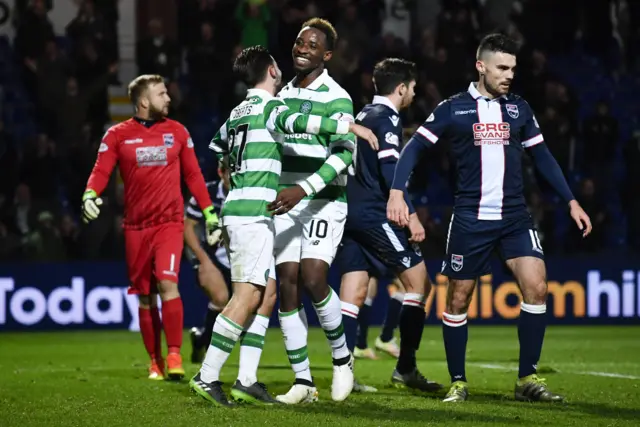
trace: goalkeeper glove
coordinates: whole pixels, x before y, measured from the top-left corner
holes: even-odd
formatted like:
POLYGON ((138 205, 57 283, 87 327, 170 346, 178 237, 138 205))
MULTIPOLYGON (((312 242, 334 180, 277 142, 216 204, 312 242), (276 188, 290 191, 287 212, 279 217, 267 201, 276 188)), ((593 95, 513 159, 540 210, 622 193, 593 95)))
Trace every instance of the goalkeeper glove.
POLYGON ((214 210, 213 206, 209 206, 203 210, 204 217, 205 219, 206 237, 208 245, 212 246, 216 244, 221 239, 222 230, 219 225, 219 220, 217 215, 214 210))
POLYGON ((96 192, 92 190, 88 190, 83 194, 82 201, 82 212, 83 222, 88 223, 94 220, 99 216, 100 212, 100 207, 103 203, 101 198, 97 196, 96 192))

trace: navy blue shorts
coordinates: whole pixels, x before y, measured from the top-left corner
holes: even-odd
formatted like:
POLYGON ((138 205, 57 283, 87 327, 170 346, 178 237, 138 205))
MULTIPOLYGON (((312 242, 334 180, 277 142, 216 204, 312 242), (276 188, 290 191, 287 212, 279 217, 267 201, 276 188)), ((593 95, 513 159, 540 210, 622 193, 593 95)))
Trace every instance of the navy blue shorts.
POLYGON ((501 220, 482 220, 454 215, 451 220, 448 233, 445 259, 442 268, 442 274, 453 279, 463 280, 470 279, 476 279, 491 272, 490 259, 495 250, 504 261, 511 259, 528 256, 544 259, 543 250, 536 229, 528 212, 501 220))
POLYGON ((419 247, 410 243, 406 231, 400 228, 385 223, 377 227, 359 230, 346 229, 337 256, 337 261, 341 275, 356 271, 367 271, 371 275, 378 278, 389 277, 400 273, 424 261, 423 260, 419 247))

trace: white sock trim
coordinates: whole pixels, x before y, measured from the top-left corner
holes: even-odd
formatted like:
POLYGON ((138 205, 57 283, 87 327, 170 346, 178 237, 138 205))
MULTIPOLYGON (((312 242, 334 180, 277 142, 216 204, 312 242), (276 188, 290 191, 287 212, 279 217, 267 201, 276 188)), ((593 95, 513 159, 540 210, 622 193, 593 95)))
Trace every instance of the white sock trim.
POLYGON ((532 314, 545 314, 546 312, 546 304, 539 305, 527 304, 523 302, 521 304, 521 311, 523 311, 532 314))
POLYGON ((391 298, 396 300, 400 302, 403 302, 405 295, 403 292, 395 291, 391 296, 391 298))
POLYGON ((451 327, 459 327, 463 326, 467 324, 467 313, 456 315, 451 314, 443 312, 442 320, 444 325, 451 327))
POLYGON ((342 301, 341 304, 341 314, 356 319, 358 318, 359 311, 359 307, 353 304, 342 301))
POLYGON ((403 305, 413 306, 415 307, 424 308, 425 300, 424 295, 415 293, 405 293, 404 296, 403 301, 403 305))
POLYGON ((364 302, 364 305, 366 305, 370 307, 371 307, 373 303, 373 299, 369 297, 367 297, 364 302))

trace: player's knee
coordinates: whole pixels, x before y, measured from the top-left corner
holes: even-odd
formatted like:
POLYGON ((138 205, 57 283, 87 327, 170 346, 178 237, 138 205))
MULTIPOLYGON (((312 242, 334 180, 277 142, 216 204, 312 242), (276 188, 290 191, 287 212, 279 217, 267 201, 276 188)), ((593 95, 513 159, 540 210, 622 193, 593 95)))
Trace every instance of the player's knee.
POLYGON ((167 280, 162 280, 158 282, 158 289, 160 296, 163 301, 171 300, 172 299, 179 298, 180 296, 177 283, 167 280))
POLYGON ((323 300, 327 297, 329 285, 328 287, 326 280, 321 277, 313 276, 306 278, 306 281, 303 277, 303 284, 305 288, 311 297, 314 302, 319 302, 323 300))
MULTIPOLYGON (((152 307, 152 300, 150 296, 151 295, 140 295, 138 296, 139 306, 140 308, 148 310, 152 307)), ((155 304, 157 307, 157 302, 155 304)))
POLYGON ((249 283, 240 283, 235 286, 234 291, 234 295, 230 303, 235 303, 241 305, 250 313, 256 312, 261 303, 265 288, 266 287, 251 284, 249 283))
POLYGON ((263 316, 270 317, 277 300, 277 293, 275 284, 274 282, 273 286, 269 286, 272 284, 268 284, 263 296, 262 301, 258 309, 257 313, 263 316))
POLYGON ((229 301, 229 294, 226 288, 224 289, 218 289, 214 290, 211 295, 212 301, 213 304, 218 307, 223 307, 227 305, 229 301))
POLYGON ((368 290, 369 274, 363 271, 361 272, 350 272, 343 275, 340 287, 340 300, 361 307, 367 297, 368 290))
POLYGON ((449 280, 446 309, 447 313, 456 315, 459 314, 463 314, 467 312, 473 292, 473 286, 468 286, 464 281, 460 282, 455 280, 449 280))
POLYGON ((527 284, 523 284, 522 288, 523 300, 526 304, 539 305, 546 304, 547 296, 547 285, 546 281, 541 279, 542 280, 537 280, 527 284))
POLYGON ((400 280, 406 293, 412 293, 424 295, 428 295, 430 291, 431 287, 430 281, 424 263, 420 263, 406 270, 399 274, 400 280))

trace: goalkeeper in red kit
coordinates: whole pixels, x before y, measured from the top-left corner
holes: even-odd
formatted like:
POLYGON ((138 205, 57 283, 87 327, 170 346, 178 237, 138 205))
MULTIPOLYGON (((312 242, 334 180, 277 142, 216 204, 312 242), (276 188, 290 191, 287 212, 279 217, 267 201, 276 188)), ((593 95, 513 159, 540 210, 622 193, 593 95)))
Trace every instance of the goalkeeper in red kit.
POLYGON ((128 88, 129 97, 135 108, 135 116, 110 128, 103 138, 98 151, 97 159, 83 196, 82 210, 84 222, 98 218, 102 202, 99 196, 106 186, 117 162, 125 189, 124 218, 125 255, 130 285, 129 294, 138 294, 140 329, 145 347, 151 359, 149 379, 165 379, 165 366, 161 346, 161 328, 165 333, 168 349, 166 360, 166 375, 171 379, 181 379, 184 375, 180 353, 183 336, 183 307, 177 285, 183 244, 184 201, 181 192, 181 174, 205 216, 208 244, 215 245, 220 235, 217 217, 194 152, 193 143, 185 126, 167 118, 170 100, 162 77, 157 75, 141 75, 131 82, 128 88), (162 301, 162 323, 159 315, 157 299, 158 293, 162 301))

